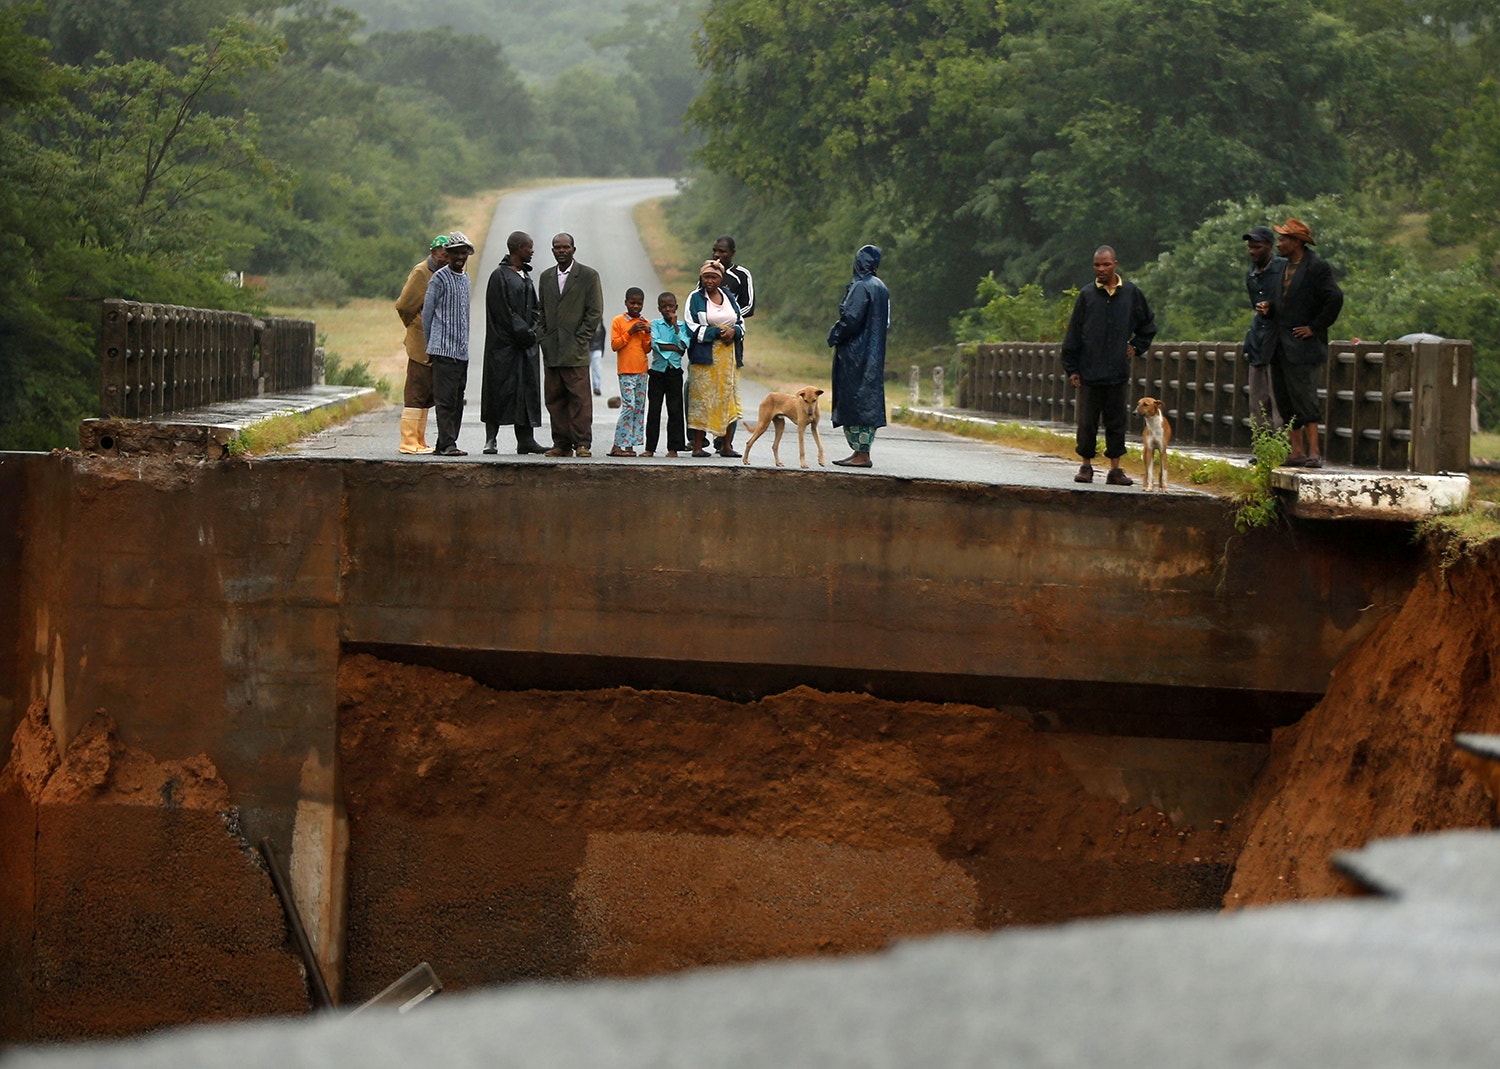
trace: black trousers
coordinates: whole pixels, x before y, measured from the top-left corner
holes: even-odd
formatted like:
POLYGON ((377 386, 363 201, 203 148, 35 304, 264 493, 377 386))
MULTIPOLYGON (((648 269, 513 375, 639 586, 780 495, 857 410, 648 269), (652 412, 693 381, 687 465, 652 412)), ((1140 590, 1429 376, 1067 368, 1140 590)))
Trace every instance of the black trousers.
POLYGON ((1317 388, 1322 384, 1325 364, 1288 364, 1278 359, 1270 365, 1273 394, 1278 409, 1289 427, 1299 428, 1308 424, 1322 423, 1323 412, 1317 388))
POLYGON ((437 432, 435 451, 440 454, 447 449, 455 447, 461 424, 465 403, 465 393, 468 375, 468 362, 434 354, 432 358, 433 376, 433 392, 435 400, 437 432))
POLYGON ((1105 457, 1112 459, 1124 456, 1126 451, 1125 439, 1128 421, 1127 403, 1130 383, 1124 382, 1110 385, 1091 385, 1084 383, 1080 386, 1077 401, 1078 419, 1076 453, 1086 461, 1096 457, 1098 425, 1102 419, 1105 432, 1105 457))
POLYGON ((648 370, 648 410, 646 428, 646 450, 655 452, 659 438, 661 410, 664 402, 667 410, 667 426, 666 441, 668 451, 686 450, 684 407, 683 372, 681 368, 669 368, 663 371, 648 370))

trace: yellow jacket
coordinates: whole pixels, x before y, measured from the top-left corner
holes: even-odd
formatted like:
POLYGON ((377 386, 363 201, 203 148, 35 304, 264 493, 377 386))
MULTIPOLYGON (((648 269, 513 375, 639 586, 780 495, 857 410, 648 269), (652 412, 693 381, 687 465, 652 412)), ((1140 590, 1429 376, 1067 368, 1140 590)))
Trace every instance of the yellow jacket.
POLYGON ((406 329, 403 346, 411 360, 426 365, 431 362, 427 355, 421 315, 426 292, 433 274, 428 257, 414 266, 395 304, 396 311, 406 329))

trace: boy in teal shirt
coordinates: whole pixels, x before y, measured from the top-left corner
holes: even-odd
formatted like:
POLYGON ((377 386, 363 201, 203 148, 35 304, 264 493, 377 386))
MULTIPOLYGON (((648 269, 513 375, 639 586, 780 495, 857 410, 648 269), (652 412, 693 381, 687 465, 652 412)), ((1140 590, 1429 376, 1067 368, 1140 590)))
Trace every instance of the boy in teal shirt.
POLYGON ((684 412, 683 361, 690 339, 687 327, 678 320, 678 299, 672 292, 664 292, 658 296, 658 310, 660 317, 651 322, 650 364, 648 370, 648 410, 644 456, 654 456, 660 434, 660 419, 663 398, 667 409, 667 457, 674 458, 686 447, 684 412))

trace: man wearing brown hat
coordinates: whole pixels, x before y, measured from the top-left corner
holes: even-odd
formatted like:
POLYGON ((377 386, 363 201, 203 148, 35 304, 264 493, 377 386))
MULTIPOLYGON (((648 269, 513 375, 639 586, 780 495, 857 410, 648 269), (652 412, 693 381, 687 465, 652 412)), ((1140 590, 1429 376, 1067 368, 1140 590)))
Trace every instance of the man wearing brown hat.
POLYGON ((1311 247, 1314 243, 1310 229, 1302 221, 1289 217, 1285 224, 1275 227, 1278 252, 1286 258, 1279 294, 1263 304, 1266 312, 1275 322, 1272 381, 1277 407, 1290 430, 1291 454, 1285 463, 1290 467, 1322 468, 1318 430, 1323 415, 1318 390, 1328 358, 1328 332, 1342 309, 1343 295, 1328 264, 1311 247))
POLYGON ((400 427, 400 453, 429 454, 434 448, 426 443, 425 431, 429 413, 434 404, 431 361, 426 354, 421 317, 426 292, 433 274, 447 263, 446 247, 449 237, 445 234, 434 238, 430 244, 429 255, 413 267, 394 307, 405 328, 404 344, 408 357, 400 427))

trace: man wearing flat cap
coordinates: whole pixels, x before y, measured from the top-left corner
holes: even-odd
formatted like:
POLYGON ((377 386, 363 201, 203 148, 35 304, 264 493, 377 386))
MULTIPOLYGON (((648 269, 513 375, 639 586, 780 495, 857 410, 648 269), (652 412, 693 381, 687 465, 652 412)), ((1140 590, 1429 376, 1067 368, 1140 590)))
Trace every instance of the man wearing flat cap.
POLYGON ((446 246, 447 264, 432 275, 424 300, 422 321, 427 353, 431 359, 438 435, 434 455, 452 457, 468 455, 456 446, 464 409, 469 360, 471 284, 465 268, 475 246, 462 231, 452 231, 446 246))
POLYGON ((1275 235, 1270 227, 1260 224, 1241 236, 1246 243, 1249 262, 1246 281, 1252 319, 1244 339, 1243 349, 1249 366, 1248 378, 1251 430, 1280 427, 1281 423, 1274 401, 1270 365, 1274 350, 1273 323, 1270 312, 1274 297, 1279 297, 1281 278, 1287 261, 1274 253, 1275 235))
POLYGON ((1328 357, 1328 332, 1342 309, 1343 295, 1328 264, 1312 248, 1314 241, 1309 227, 1298 219, 1290 218, 1276 228, 1278 252, 1286 258, 1278 294, 1266 303, 1274 323, 1275 350, 1272 360, 1272 381, 1277 407, 1290 429, 1291 454, 1285 464, 1295 467, 1322 468, 1318 429, 1322 414, 1318 389, 1328 357))

